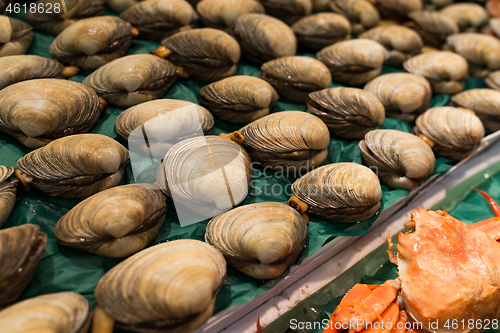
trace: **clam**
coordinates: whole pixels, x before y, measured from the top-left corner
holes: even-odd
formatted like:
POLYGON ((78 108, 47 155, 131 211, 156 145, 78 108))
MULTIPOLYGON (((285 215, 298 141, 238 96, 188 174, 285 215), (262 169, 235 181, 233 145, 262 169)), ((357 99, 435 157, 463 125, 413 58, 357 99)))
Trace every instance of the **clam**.
POLYGON ((424 53, 413 57, 405 61, 404 65, 404 69, 410 73, 422 76, 426 78, 432 86, 434 94, 454 94, 462 91, 468 79, 468 64, 465 58, 455 53, 446 51, 438 51, 424 53))
POLYGON ((476 33, 461 33, 449 36, 447 40, 447 47, 453 51, 463 56, 469 63, 469 74, 473 77, 482 79, 486 77, 489 72, 500 69, 500 40, 492 36, 476 33))
POLYGON ((53 58, 65 64, 79 67, 85 70, 94 70, 109 62, 125 55, 132 41, 132 27, 129 23, 117 17, 111 16, 100 16, 79 20, 63 31, 57 36, 49 47, 49 51, 53 58))
POLYGON ((423 45, 423 42, 419 34, 413 30, 403 26, 397 25, 387 25, 373 28, 360 34, 358 38, 364 38, 373 40, 384 46, 389 52, 389 56, 385 63, 390 66, 397 67, 401 67, 404 61, 420 52, 423 45))
POLYGON ((479 145, 484 135, 484 128, 480 119, 469 110, 451 107, 435 107, 426 111, 416 119, 416 125, 414 128, 414 133, 424 139, 433 149, 436 154, 449 158, 457 160, 461 160, 479 145))
POLYGON ((457 4, 452 4, 445 7, 441 10, 441 13, 455 20, 460 28, 460 31, 465 32, 465 31, 472 32, 478 31, 487 23, 488 19, 488 14, 482 5, 471 3, 455 3, 457 4))
POLYGON ((379 24, 380 16, 377 10, 370 1, 366 0, 330 0, 329 5, 331 10, 346 17, 351 23, 351 29, 354 34, 358 34, 379 24))
POLYGON ((406 73, 392 73, 390 74, 385 74, 376 78, 365 85, 364 90, 371 93, 377 97, 384 107, 386 112, 386 117, 401 119, 405 121, 412 121, 422 112, 428 109, 432 95, 432 91, 431 86, 425 78, 417 75, 406 73))
POLYGON ((293 195, 288 204, 303 214, 306 210, 312 214, 328 220, 342 223, 357 222, 371 217, 379 210, 382 191, 379 180, 374 172, 367 167, 354 163, 333 163, 318 168, 309 172, 294 182, 292 188, 293 195))
POLYGON ((309 100, 309 93, 326 88, 330 87, 332 81, 332 77, 328 68, 321 62, 313 58, 304 56, 291 56, 275 59, 264 63, 261 67, 260 77, 265 80, 275 88, 280 96, 297 103, 304 103, 309 100))
POLYGON ((290 25, 294 23, 300 19, 311 14, 312 10, 312 0, 261 0, 263 5, 265 9, 265 13, 269 15, 277 18, 281 20, 290 25))
POLYGON ((494 132, 500 129, 500 92, 492 89, 470 89, 452 96, 450 101, 452 106, 462 107, 474 111, 481 120, 485 128, 490 131, 494 132))
POLYGON ((310 111, 324 121, 332 133, 343 138, 356 139, 362 139, 367 132, 376 128, 383 123, 385 116, 385 111, 383 106, 376 97, 371 94, 360 89, 343 87, 338 87, 317 91, 310 94, 310 100, 307 104, 310 111))
POLYGON ((28 50, 32 43, 35 34, 32 30, 32 26, 20 20, 3 15, 0 15, 0 57, 24 54, 28 50))
POLYGON ((498 71, 492 72, 486 77, 485 81, 488 86, 489 87, 496 90, 500 90, 500 70, 498 71))
POLYGON ((325 12, 329 11, 329 0, 312 0, 313 11, 316 12, 325 12))
POLYGON ((121 328, 141 332, 170 332, 174 333, 191 332, 205 323, 212 313, 216 298, 226 276, 226 263, 221 253, 211 245, 197 240, 182 239, 159 244, 139 252, 111 269, 100 280, 95 290, 95 295, 98 305, 95 312, 92 332, 108 333, 113 331, 113 324, 121 328), (101 315, 98 321, 97 312, 101 315))
POLYGON ((298 42, 304 46, 313 50, 318 51, 327 46, 343 40, 349 39, 351 34, 351 28, 350 23, 343 15, 332 13, 319 13, 302 18, 293 24, 292 29, 296 36, 298 42))
POLYGON ((143 0, 106 0, 106 5, 113 11, 117 13, 120 13, 133 6, 136 4, 141 3, 139 2, 143 0))
POLYGON ((169 61, 153 55, 145 54, 136 54, 127 56, 114 60, 99 68, 90 75, 86 77, 82 83, 90 87, 101 97, 111 104, 124 108, 155 99, 163 97, 174 82, 176 78, 176 67, 169 61))
POLYGON ((14 168, 4 166, 0 166, 0 228, 7 219, 11 212, 14 206, 16 201, 16 197, 18 180, 10 178, 14 172, 14 168))
POLYGON ((274 202, 262 202, 238 207, 215 217, 211 219, 206 228, 206 241, 221 252, 229 265, 248 275, 257 279, 271 279, 276 278, 283 274, 288 267, 293 264, 304 246, 307 235, 307 222, 296 210, 285 204, 274 202))
POLYGON ((31 223, 0 230, 0 309, 1 309, 15 302, 19 297, 32 278, 35 271, 41 259, 47 244, 47 235, 40 231, 40 226, 32 224, 31 223))
POLYGON ((379 12, 382 17, 393 20, 395 19, 401 21, 407 21, 407 15, 411 12, 416 11, 420 11, 423 6, 422 0, 403 0, 405 1, 397 0, 375 0, 375 5, 379 12))
POLYGON ((232 32, 235 37, 240 44, 243 58, 253 64, 258 66, 267 61, 277 58, 296 55, 297 41, 293 30, 281 21, 268 15, 251 13, 253 14, 245 14, 238 17, 235 22, 232 32))
POLYGON ((33 149, 41 147, 55 139, 77 133, 87 132, 95 125, 99 118, 101 112, 104 108, 104 103, 93 90, 78 82, 58 79, 36 79, 15 83, 5 88, 0 91, 0 130, 11 135, 24 145, 33 149))
POLYGON ((455 1, 453 0, 423 0, 424 7, 425 9, 430 11, 434 11, 453 3, 455 1))
POLYGON ((192 76, 203 81, 216 81, 234 75, 237 69, 236 65, 240 58, 241 52, 237 41, 228 34, 222 31, 210 28, 204 28, 200 29, 194 29, 180 32, 167 38, 162 41, 163 46, 151 52, 161 57, 166 58, 178 66, 178 75, 182 77, 192 76))
POLYGON ((176 205, 180 204, 186 207, 191 211, 205 218, 209 218, 222 213, 243 201, 248 193, 248 186, 250 182, 251 170, 251 161, 246 151, 238 144, 227 138, 215 136, 189 138, 176 144, 168 151, 159 168, 156 179, 158 185, 175 201, 176 205))
POLYGON ((493 35, 498 38, 500 35, 500 18, 491 18, 489 21, 490 28, 493 35))
POLYGON ((258 0, 203 0, 198 3, 196 7, 197 11, 206 27, 207 26, 217 29, 229 31, 232 27, 237 17, 244 14, 253 13, 257 13, 264 14, 265 12, 263 5, 258 0))
POLYGON ((54 229, 54 233, 58 243, 62 245, 87 251, 101 256, 113 258, 127 257, 143 249, 157 236, 166 214, 167 206, 164 195, 157 186, 149 184, 130 184, 111 188, 95 194, 76 205, 58 221, 54 229))
POLYGON ((38 30, 50 34, 57 35, 69 26, 80 19, 96 16, 100 16, 104 14, 105 0, 65 0, 63 6, 60 0, 37 0, 34 4, 40 10, 31 10, 26 12, 26 20, 38 30), (46 10, 41 10, 43 8, 46 10))
POLYGON ((288 173, 298 173, 309 170, 322 164, 328 154, 327 148, 330 142, 328 127, 316 116, 300 111, 286 111, 274 113, 259 119, 247 125, 240 130, 245 139, 243 145, 248 152, 252 160, 260 165, 269 167, 273 170, 284 170, 288 173))
POLYGON ((186 101, 169 99, 161 99, 140 104, 126 110, 119 115, 116 120, 116 130, 119 135, 128 140, 128 145, 131 150, 137 147, 144 153, 158 159, 162 159, 170 148, 176 143, 185 139, 196 136, 202 136, 211 132, 214 125, 214 119, 210 112, 204 108, 192 103, 186 101))
POLYGON ((138 38, 160 41, 165 38, 170 36, 178 32, 192 29, 199 18, 193 7, 186 0, 171 0, 167 1, 161 0, 149 0, 147 1, 142 1, 130 7, 121 13, 120 16, 123 20, 130 22, 131 25, 138 30, 138 38))
POLYGON ((72 292, 61 292, 59 293, 47 294, 27 299, 11 306, 0 312, 0 330, 4 333, 17 333, 21 332, 40 333, 44 332, 71 333, 83 333, 88 331, 92 314, 92 309, 86 298, 79 294, 72 292))
POLYGON ((388 58, 389 54, 385 48, 380 43, 367 39, 354 39, 340 42, 323 49, 317 53, 318 59, 324 63, 331 71, 333 81, 345 84, 356 86, 362 85, 375 77, 381 72, 383 64, 388 58))
POLYGON ((434 171, 435 159, 432 149, 423 140, 412 134, 396 130, 374 130, 369 132, 365 135, 365 139, 359 142, 359 147, 363 158, 367 165, 377 170, 378 175, 382 182, 394 189, 400 189, 411 190, 424 180, 434 171))
POLYGON ((264 80, 250 76, 242 75, 240 76, 233 76, 210 84, 204 87, 200 91, 200 98, 201 104, 207 108, 217 116, 223 120, 241 124, 246 124, 267 115, 272 107, 279 99, 278 94, 272 86, 264 80))
POLYGON ((18 160, 16 175, 25 186, 30 184, 51 196, 75 199, 84 199, 102 190, 118 185, 129 161, 129 154, 127 149, 114 140, 106 136, 98 134, 79 134, 61 138, 51 142, 45 146, 29 153, 18 160))
POLYGON ((425 44, 433 47, 440 48, 445 43, 448 36, 459 32, 459 28, 455 20, 445 15, 438 12, 424 11, 416 11, 408 14, 408 17, 413 21, 406 24, 415 29, 421 36, 425 44))

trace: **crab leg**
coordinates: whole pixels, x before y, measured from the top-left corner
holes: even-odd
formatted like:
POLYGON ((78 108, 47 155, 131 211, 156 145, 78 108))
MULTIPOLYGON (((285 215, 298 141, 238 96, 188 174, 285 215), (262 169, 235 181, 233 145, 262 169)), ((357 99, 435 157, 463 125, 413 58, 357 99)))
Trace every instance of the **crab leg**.
POLYGON ((407 316, 406 311, 402 310, 401 310, 399 314, 399 318, 396 325, 392 331, 390 332, 395 333, 405 333, 406 331, 406 326, 405 326, 408 319, 407 316))
POLYGON ((362 332, 364 333, 390 333, 395 326, 396 328, 396 324, 399 318, 399 311, 400 313, 399 307, 397 303, 391 303, 387 309, 382 313, 381 318, 377 319, 373 324, 369 326, 370 328, 362 332))
POLYGON ((495 213, 496 217, 490 218, 476 223, 472 225, 475 229, 480 230, 484 232, 488 235, 494 239, 498 241, 500 240, 500 208, 498 205, 490 195, 483 191, 478 189, 474 190, 479 193, 489 202, 490 206, 494 213, 495 213))

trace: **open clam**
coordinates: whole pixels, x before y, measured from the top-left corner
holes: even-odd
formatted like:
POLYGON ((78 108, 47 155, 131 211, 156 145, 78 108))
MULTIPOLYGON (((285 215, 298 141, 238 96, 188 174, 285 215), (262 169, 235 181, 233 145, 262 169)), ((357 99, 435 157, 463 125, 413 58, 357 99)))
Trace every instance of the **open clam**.
POLYGON ((291 25, 300 19, 311 14, 312 10, 312 0, 262 0, 262 3, 265 9, 265 13, 269 15, 277 18, 281 20, 290 25, 291 25))
POLYGON ((352 139, 362 139, 367 132, 376 128, 383 123, 385 116, 385 112, 384 107, 375 96, 361 89, 344 87, 337 87, 318 91, 310 94, 310 100, 307 104, 310 111, 324 121, 332 133, 341 137, 352 139))
POLYGON ((20 20, 3 15, 0 15, 0 57, 15 55, 20 55, 25 53, 31 45, 35 34, 32 30, 32 26, 20 20))
POLYGON ((365 85, 364 90, 375 95, 383 105, 385 109, 387 117, 401 119, 407 121, 412 121, 422 112, 428 109, 432 95, 431 85, 424 77, 407 73, 392 73, 385 74, 374 79, 365 85))
POLYGON ((39 333, 46 332, 69 333, 84 333, 88 331, 92 314, 92 309, 86 298, 79 294, 72 292, 61 292, 59 293, 47 294, 27 299, 11 306, 0 312, 0 330, 4 333, 17 333, 22 332, 39 333))
POLYGON ((170 88, 176 79, 176 66, 169 61, 153 55, 145 54, 136 54, 127 56, 114 60, 107 64, 99 68, 90 75, 86 77, 82 83, 90 87, 101 97, 111 104, 124 108, 155 99, 163 97, 170 88))
POLYGON ((342 15, 334 13, 319 13, 302 18, 293 24, 292 29, 297 37, 297 41, 304 46, 315 51, 318 51, 327 46, 343 40, 349 39, 351 34, 351 29, 350 22, 342 15))
POLYGON ((201 104, 207 108, 217 116, 222 119, 228 121, 241 124, 246 124, 267 115, 272 107, 279 100, 279 95, 271 85, 265 81, 255 77, 242 75, 240 76, 233 76, 210 84, 204 87, 200 91, 200 98, 201 104))
POLYGON ((421 115, 416 120, 416 125, 414 128, 414 133, 426 141, 433 149, 436 154, 452 159, 459 160, 463 158, 471 151, 478 146, 484 136, 484 128, 480 119, 469 110, 451 107, 436 107, 428 110, 421 115))
POLYGON ((146 333, 161 332, 170 332, 174 333, 191 332, 206 322, 212 313, 217 293, 221 288, 226 275, 226 263, 222 254, 211 245, 200 241, 183 239, 162 243, 144 250, 127 259, 111 269, 100 280, 94 293, 99 307, 95 311, 92 333, 112 333, 115 319, 118 327, 146 333), (97 320, 97 313, 101 314, 99 319, 109 319, 103 321, 97 320))
POLYGON ((429 145, 413 134, 395 130, 374 130, 367 133, 364 140, 360 141, 359 146, 363 159, 370 167, 374 168, 378 171, 378 175, 382 182, 393 188, 411 190, 424 180, 433 172, 435 163, 435 158, 432 150, 429 145))
POLYGON ((474 111, 481 120, 485 128, 493 132, 500 129, 500 92, 492 89, 470 89, 457 94, 451 97, 450 104, 454 106, 461 107, 474 111))
POLYGON ((49 51, 53 58, 65 64, 79 67, 85 70, 94 70, 109 62, 125 55, 132 41, 132 27, 129 23, 117 17, 111 16, 98 16, 79 20, 63 31, 57 36, 49 47, 49 51))
POLYGON ((379 43, 368 39, 352 39, 334 44, 323 49, 317 53, 318 59, 324 63, 331 71, 333 81, 354 86, 362 85, 375 77, 381 72, 384 62, 388 59, 389 55, 388 51, 379 43))
POLYGON ((455 20, 459 27, 461 32, 473 32, 478 31, 487 23, 488 19, 488 14, 482 5, 474 3, 454 3, 456 4, 451 4, 445 7, 441 10, 441 13, 455 20))
POLYGON ((440 48, 445 43, 448 36, 459 32, 459 27, 455 20, 445 15, 438 12, 424 11, 416 11, 408 14, 408 17, 413 21, 407 23, 408 26, 415 29, 421 36, 425 44, 433 47, 440 48))
POLYGON ((254 0, 203 0, 197 4, 196 8, 204 24, 209 27, 229 31, 232 27, 237 17, 244 14, 253 13, 257 13, 264 14, 265 12, 264 8, 260 1, 254 0))
POLYGON ((129 154, 127 149, 114 140, 106 136, 98 134, 79 134, 61 138, 51 142, 45 146, 29 153, 18 160, 16 175, 25 186, 31 184, 51 196, 76 199, 83 199, 105 189, 118 185, 129 161, 129 154))
POLYGON ((410 73, 425 77, 431 85, 435 94, 454 94, 462 91, 468 79, 468 64, 466 59, 455 53, 447 51, 439 51, 435 52, 427 52, 413 57, 404 62, 403 68, 410 73))
POLYGON ((485 79, 485 81, 489 88, 497 90, 500 90, 500 70, 490 73, 485 79))
POLYGON ((320 165, 326 158, 328 154, 327 148, 330 142, 330 136, 328 128, 322 120, 315 116, 301 111, 284 111, 275 113, 259 119, 247 125, 240 130, 245 139, 243 145, 248 152, 252 160, 262 166, 267 166, 274 170, 284 170, 289 173, 298 173, 309 170, 320 165))
POLYGON ((377 9, 382 17, 386 19, 402 21, 408 21, 407 15, 411 12, 421 10, 423 6, 422 0, 407 0, 403 1, 397 0, 376 0, 374 2, 377 9))
POLYGON ((229 265, 250 276, 259 279, 272 279, 280 276, 293 263, 304 246, 307 235, 307 222, 296 210, 285 204, 273 202, 262 202, 238 207, 215 217, 211 219, 206 228, 206 241, 222 252, 229 265))
POLYGON ((275 59, 264 63, 261 67, 260 77, 265 80, 275 88, 280 96, 297 103, 304 103, 309 100, 309 95, 311 92, 330 87, 332 81, 332 77, 328 68, 321 62, 313 58, 304 56, 291 56, 275 59))
POLYGON ((22 225, 0 230, 0 309, 1 309, 15 302, 21 294, 32 278, 35 271, 41 259, 47 244, 47 235, 40 231, 40 226, 31 224, 22 225))
POLYGON ((4 166, 0 166, 0 228, 7 219, 11 212, 14 206, 16 201, 16 197, 18 180, 11 177, 14 172, 14 168, 4 166))
POLYGON ((354 34, 359 34, 364 31, 378 25, 380 20, 380 16, 377 10, 370 1, 364 0, 330 0, 329 5, 331 10, 346 17, 351 23, 351 29, 354 34))

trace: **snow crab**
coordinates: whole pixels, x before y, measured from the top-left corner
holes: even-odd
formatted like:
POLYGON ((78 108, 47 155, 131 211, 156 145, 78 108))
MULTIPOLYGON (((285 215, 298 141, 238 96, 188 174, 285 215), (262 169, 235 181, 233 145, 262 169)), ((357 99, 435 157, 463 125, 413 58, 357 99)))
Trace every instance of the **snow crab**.
POLYGON ((369 333, 409 332, 413 330, 427 332, 480 332, 489 328, 498 328, 500 315, 500 224, 500 208, 488 194, 480 190, 475 190, 487 199, 496 216, 492 218, 469 225, 451 216, 443 210, 432 211, 421 208, 413 210, 410 221, 404 223, 408 233, 398 233, 397 255, 392 252, 393 245, 390 238, 388 252, 391 262, 398 265, 399 277, 395 280, 390 280, 381 285, 371 285, 357 284, 347 293, 333 313, 323 333, 331 333, 344 331, 369 333))

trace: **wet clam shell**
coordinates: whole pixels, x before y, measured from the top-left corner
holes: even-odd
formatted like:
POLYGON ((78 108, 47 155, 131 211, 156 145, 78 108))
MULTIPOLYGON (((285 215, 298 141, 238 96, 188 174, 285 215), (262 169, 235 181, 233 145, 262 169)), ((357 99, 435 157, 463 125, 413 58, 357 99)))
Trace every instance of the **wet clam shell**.
POLYGON ((241 124, 246 124, 269 114, 271 108, 279 100, 279 95, 271 85, 264 80, 250 76, 242 75, 240 76, 233 76, 210 84, 204 87, 200 91, 200 98, 201 104, 207 108, 217 116, 223 120, 241 124))
POLYGON ((16 197, 18 180, 10 178, 14 172, 14 168, 4 166, 0 166, 0 228, 7 219, 11 212, 14 206, 16 201, 16 197))
POLYGON ((58 79, 36 79, 16 83, 5 88, 0 91, 0 130, 13 136, 24 145, 33 149, 41 147, 54 140, 61 137, 89 131, 96 123, 104 106, 98 96, 93 90, 78 82, 58 79))
POLYGON ((449 158, 457 160, 461 160, 471 151, 479 145, 484 135, 484 128, 480 119, 469 110, 451 107, 436 107, 428 110, 416 119, 416 125, 413 131, 418 135, 423 135, 435 144, 433 148, 436 154, 449 158))
POLYGON ((375 0, 375 6, 379 12, 382 17, 390 20, 396 19, 400 21, 406 21, 408 13, 415 11, 420 11, 423 6, 422 0, 406 0, 402 1, 398 0, 375 0))
POLYGON ((408 14, 408 17, 413 21, 407 24, 408 25, 415 28, 422 38, 425 44, 431 46, 439 48, 445 43, 448 36, 459 32, 459 27, 455 20, 445 15, 438 12, 424 11, 416 11, 408 14))
POLYGON ((289 25, 291 25, 300 19, 311 14, 312 10, 312 0, 262 0, 262 3, 265 9, 265 13, 269 15, 277 18, 283 21, 289 25))
POLYGON ((90 75, 86 77, 82 83, 90 87, 101 97, 111 104, 124 108, 155 99, 163 97, 170 88, 176 79, 176 66, 169 61, 153 55, 145 54, 137 54, 123 57, 115 60, 99 68, 90 75))
POLYGON ((221 253, 209 244, 200 241, 183 239, 159 244, 144 250, 138 253, 115 266, 102 277, 95 290, 95 297, 99 306, 103 308, 106 313, 117 320, 116 326, 140 332, 170 332, 177 333, 193 331, 207 321, 212 313, 217 293, 221 288, 226 275, 226 263, 221 253), (131 298, 135 302, 128 302, 131 298))
POLYGON ((309 100, 309 95, 311 92, 330 87, 332 81, 332 77, 328 68, 321 62, 313 58, 304 56, 291 56, 275 59, 264 63, 261 67, 260 77, 265 80, 275 88, 280 96, 297 103, 304 103, 309 100))
POLYGON ((260 1, 254 0, 203 0, 197 4, 196 9, 202 20, 205 25, 212 28, 229 31, 229 29, 233 26, 236 19, 241 15, 251 13, 257 13, 264 14, 265 12, 264 8, 260 1))
POLYGON ((490 131, 494 132, 500 129, 500 92, 492 89, 470 89, 457 94, 451 97, 450 104, 454 106, 461 107, 474 111, 481 120, 485 128, 490 131))
POLYGON ((351 27, 352 33, 357 35, 366 30, 378 25, 380 20, 380 14, 370 1, 364 0, 330 0, 329 5, 331 10, 346 17, 351 23, 351 27))
POLYGON ((281 276, 289 266, 293 264, 304 245, 307 235, 307 223, 297 211, 286 204, 273 202, 262 202, 238 207, 211 219, 206 228, 206 240, 223 254, 228 264, 246 274, 257 279, 271 279, 281 276))
POLYGON ((310 111, 324 121, 332 133, 343 138, 356 139, 362 139, 367 132, 376 128, 383 123, 385 116, 385 111, 383 106, 376 97, 371 94, 360 89, 343 87, 319 90, 310 94, 311 99, 307 104, 310 111))
POLYGON ((351 34, 351 28, 350 23, 344 16, 333 13, 317 13, 303 18, 293 24, 292 29, 297 37, 297 41, 304 46, 313 50, 318 51, 327 46, 343 40, 349 39, 351 34))
POLYGON ((477 31, 488 22, 488 14, 482 5, 474 3, 454 3, 456 4, 451 4, 441 9, 441 13, 455 20, 460 28, 460 31, 465 32, 465 31, 472 32, 477 31))
POLYGON ((413 134, 395 130, 374 130, 367 133, 364 140, 360 141, 359 146, 363 158, 367 165, 377 170, 378 175, 382 182, 395 189, 413 190, 420 182, 425 180, 434 170, 435 158, 431 148, 422 140, 413 134))
POLYGON ((0 57, 25 54, 31 45, 35 34, 32 30, 32 26, 20 20, 3 15, 0 15, 0 57))
POLYGON ((423 0, 423 2, 425 10, 434 11, 453 3, 455 1, 453 0, 423 0))
POLYGON ((299 199, 309 205, 307 212, 325 219, 342 223, 357 222, 368 218, 375 214, 380 208, 380 201, 382 197, 382 192, 379 180, 374 172, 367 167, 354 163, 333 163, 318 168, 309 172, 294 182, 292 186, 292 192, 299 199))
POLYGON ((268 15, 251 13, 239 16, 236 20, 232 32, 236 39, 240 43, 243 58, 253 64, 258 66, 267 61, 277 58, 295 55, 297 47, 297 41, 293 30, 281 21, 268 15))
POLYGON ((41 259, 47 244, 47 235, 40 231, 40 226, 32 224, 31 223, 0 230, 0 309, 1 309, 15 302, 21 294, 32 278, 35 271, 41 259))
POLYGON ((485 81, 489 88, 495 89, 496 90, 500 90, 500 71, 496 71, 490 73, 485 80, 485 81))
POLYGON ((455 53, 447 51, 439 51, 437 52, 427 52, 413 57, 404 62, 403 66, 405 70, 413 74, 422 76, 426 78, 432 86, 434 94, 454 94, 462 91, 468 79, 468 64, 466 59, 455 53))
POLYGON ((98 134, 79 134, 61 138, 51 142, 45 146, 29 153, 17 161, 20 181, 31 182, 33 186, 52 196, 64 198, 79 199, 84 199, 102 190, 118 185, 129 161, 129 154, 127 149, 114 140, 106 136, 98 134))
POLYGON ((136 4, 141 3, 139 2, 143 0, 106 0, 106 5, 113 11, 117 13, 120 13, 133 6, 136 4))
POLYGON ((63 63, 79 67, 85 70, 94 70, 109 62, 125 55, 132 41, 131 28, 131 24, 117 17, 111 16, 98 16, 79 20, 63 31, 57 36, 49 47, 49 51, 53 58, 63 63))

